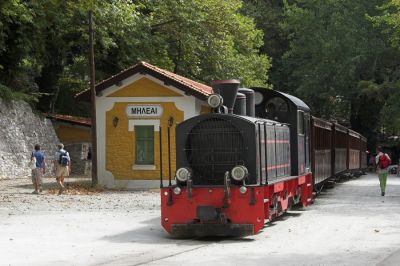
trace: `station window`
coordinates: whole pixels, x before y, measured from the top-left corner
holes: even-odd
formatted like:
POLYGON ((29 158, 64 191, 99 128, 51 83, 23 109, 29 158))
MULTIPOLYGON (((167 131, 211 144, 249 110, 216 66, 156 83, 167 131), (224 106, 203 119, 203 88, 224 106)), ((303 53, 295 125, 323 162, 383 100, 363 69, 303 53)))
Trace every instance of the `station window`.
POLYGON ((135 163, 137 165, 153 165, 154 163, 154 126, 142 125, 140 126, 134 126, 135 134, 136 138, 135 143, 136 150, 135 163))

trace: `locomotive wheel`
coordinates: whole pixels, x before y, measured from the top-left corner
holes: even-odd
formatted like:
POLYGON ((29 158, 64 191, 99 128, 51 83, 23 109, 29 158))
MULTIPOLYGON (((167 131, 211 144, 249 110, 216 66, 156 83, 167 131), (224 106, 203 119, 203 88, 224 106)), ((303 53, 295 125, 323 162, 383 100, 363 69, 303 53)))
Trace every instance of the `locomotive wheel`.
POLYGON ((275 194, 274 193, 273 200, 272 204, 271 204, 269 209, 270 213, 273 213, 277 211, 278 207, 278 196, 279 195, 275 194))
POLYGON ((275 194, 274 193, 272 203, 269 207, 269 221, 271 221, 275 219, 278 215, 277 208, 278 210, 278 196, 279 195, 275 194))

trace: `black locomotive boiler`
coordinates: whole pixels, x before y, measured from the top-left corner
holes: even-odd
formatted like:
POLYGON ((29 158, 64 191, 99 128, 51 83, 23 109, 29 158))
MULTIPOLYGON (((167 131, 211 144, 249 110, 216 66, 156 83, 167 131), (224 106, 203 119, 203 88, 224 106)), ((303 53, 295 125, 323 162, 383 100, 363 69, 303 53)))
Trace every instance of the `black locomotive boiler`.
MULTIPOLYGON (((214 112, 193 117, 179 124, 176 129, 176 183, 161 188, 161 214, 162 224, 166 231, 176 237, 197 236, 243 236, 257 233, 263 228, 266 221, 270 221, 284 212, 293 204, 309 205, 312 200, 313 188, 318 187, 335 174, 336 157, 343 161, 342 155, 335 156, 336 152, 341 152, 340 148, 336 149, 334 145, 341 143, 342 138, 335 139, 339 134, 332 134, 327 137, 325 133, 334 131, 337 129, 331 125, 330 131, 325 124, 321 132, 315 118, 311 117, 309 107, 301 100, 291 95, 263 88, 239 89, 239 80, 226 80, 212 82, 214 93, 208 97, 208 102, 214 112), (330 142, 319 146, 321 138, 329 138, 330 142), (313 169, 318 175, 312 174, 313 169)), ((354 158, 358 155, 362 162, 362 148, 364 139, 358 134, 358 144, 349 141, 349 131, 347 131, 346 158, 354 158), (354 153, 354 148, 358 146, 358 153, 354 153)), ((355 163, 346 163, 347 170, 357 165, 355 163)))

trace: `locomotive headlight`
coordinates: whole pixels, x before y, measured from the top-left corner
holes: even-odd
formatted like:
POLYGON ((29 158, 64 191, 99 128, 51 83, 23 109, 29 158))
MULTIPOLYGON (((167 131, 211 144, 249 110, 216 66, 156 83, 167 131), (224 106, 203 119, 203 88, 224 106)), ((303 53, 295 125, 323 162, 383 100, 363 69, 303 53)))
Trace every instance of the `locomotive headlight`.
POLYGON ((176 179, 182 182, 184 182, 188 180, 191 176, 191 171, 187 168, 182 167, 184 168, 179 168, 176 172, 176 179))
POLYGON ((242 180, 248 176, 248 171, 246 167, 241 165, 237 165, 239 166, 235 166, 231 171, 231 176, 233 179, 237 181, 241 181, 242 180))
POLYGON ((213 94, 209 96, 207 100, 208 105, 213 108, 217 108, 221 106, 222 106, 223 102, 223 99, 221 95, 217 94, 213 94))

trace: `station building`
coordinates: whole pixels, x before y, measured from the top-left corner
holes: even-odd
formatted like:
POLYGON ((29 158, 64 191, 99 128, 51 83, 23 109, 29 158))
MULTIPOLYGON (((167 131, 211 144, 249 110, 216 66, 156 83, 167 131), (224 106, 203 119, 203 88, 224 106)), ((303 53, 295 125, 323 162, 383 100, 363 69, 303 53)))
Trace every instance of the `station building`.
MULTIPOLYGON (((208 95, 212 93, 212 88, 208 86, 159 68, 145 62, 139 63, 95 85, 96 95, 96 120, 98 180, 99 184, 111 188, 154 188, 159 187, 161 174, 164 180, 168 180, 169 176, 174 177, 175 169, 175 129, 177 124, 191 117, 210 111, 206 101, 208 95)), ((77 95, 77 99, 83 101, 90 101, 90 89, 77 95)))

